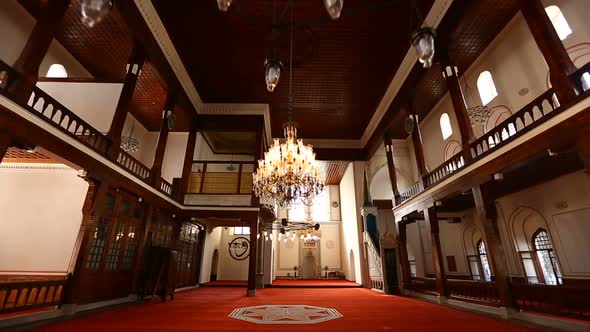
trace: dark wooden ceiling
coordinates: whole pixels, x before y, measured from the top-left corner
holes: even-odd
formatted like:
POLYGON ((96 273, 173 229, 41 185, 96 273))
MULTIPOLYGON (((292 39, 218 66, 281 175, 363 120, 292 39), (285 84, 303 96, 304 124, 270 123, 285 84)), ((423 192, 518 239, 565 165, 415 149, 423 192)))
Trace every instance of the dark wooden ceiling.
MULTIPOLYGON (((339 21, 330 20, 321 1, 294 1, 294 21, 315 21, 310 24, 304 24, 295 30, 294 45, 296 59, 293 77, 293 91, 296 119, 300 127, 300 136, 310 138, 359 139, 409 47, 408 37, 410 28, 410 1, 348 0, 339 21), (359 10, 372 5, 379 7, 372 10, 359 10)), ((274 94, 266 91, 263 64, 273 45, 277 45, 278 53, 283 61, 288 61, 289 29, 280 29, 274 43, 270 43, 273 0, 235 0, 229 13, 219 12, 215 1, 180 1, 152 0, 200 95, 206 103, 268 103, 271 107, 271 121, 274 137, 282 137, 282 123, 287 120, 288 73, 284 72, 274 94)), ((419 0, 421 12, 427 13, 434 0, 419 0)), ((288 0, 277 0, 282 12, 288 0)), ((279 22, 287 24, 290 20, 288 14, 279 22)))
MULTIPOLYGON (((102 81, 123 82, 127 63, 134 41, 134 34, 116 7, 101 22, 91 29, 84 26, 80 20, 80 0, 72 0, 62 23, 56 34, 56 38, 97 80, 102 81)), ((161 114, 168 92, 168 84, 161 76, 154 64, 148 58, 139 77, 134 93, 130 111, 149 131, 159 131, 161 114)), ((186 131, 192 115, 182 97, 181 102, 175 110, 178 118, 176 131, 186 131)), ((18 0, 33 16, 38 17, 40 0, 18 0)))

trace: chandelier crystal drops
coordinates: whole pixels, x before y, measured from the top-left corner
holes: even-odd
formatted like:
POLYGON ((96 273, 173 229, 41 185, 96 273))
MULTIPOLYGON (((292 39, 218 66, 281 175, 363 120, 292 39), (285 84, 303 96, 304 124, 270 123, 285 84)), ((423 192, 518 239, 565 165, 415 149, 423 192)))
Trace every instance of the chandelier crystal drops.
POLYGON ((273 144, 265 154, 264 159, 258 161, 258 168, 253 177, 255 194, 263 200, 277 204, 283 208, 287 207, 302 201, 312 200, 315 196, 320 194, 325 187, 315 157, 312 145, 304 145, 302 140, 297 138, 297 130, 293 122, 287 122, 284 127, 285 143, 280 143, 279 139, 274 139, 273 144))
POLYGON ((111 0, 81 0, 81 21, 85 26, 89 28, 93 28, 97 24, 109 13, 113 5, 111 0))
POLYGON ((330 16, 333 20, 335 20, 339 18, 343 7, 343 1, 345 0, 324 0, 324 4, 327 11, 330 16))

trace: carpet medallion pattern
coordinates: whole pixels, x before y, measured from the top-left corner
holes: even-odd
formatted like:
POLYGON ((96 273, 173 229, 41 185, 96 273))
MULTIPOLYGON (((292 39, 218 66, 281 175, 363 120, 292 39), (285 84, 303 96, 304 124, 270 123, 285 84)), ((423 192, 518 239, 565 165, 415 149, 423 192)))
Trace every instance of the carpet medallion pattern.
POLYGON ((335 319, 341 318, 342 314, 335 309, 329 308, 306 305, 261 305, 252 307, 236 308, 228 317, 258 324, 315 324, 335 319))

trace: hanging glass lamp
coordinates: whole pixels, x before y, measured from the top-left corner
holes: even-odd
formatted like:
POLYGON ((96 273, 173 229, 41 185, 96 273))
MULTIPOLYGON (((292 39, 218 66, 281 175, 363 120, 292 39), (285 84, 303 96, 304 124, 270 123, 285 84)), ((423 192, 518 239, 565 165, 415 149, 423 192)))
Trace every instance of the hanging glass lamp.
POLYGON ((81 21, 86 27, 91 28, 101 21, 110 11, 113 5, 111 0, 81 0, 81 21))
POLYGON ((268 91, 273 92, 275 88, 278 84, 283 66, 282 62, 276 60, 272 60, 266 59, 265 62, 265 79, 268 91))
POLYGON ((217 0, 218 7, 220 11, 227 12, 228 10, 231 5, 232 0, 217 0))
POLYGON ((418 55, 418 58, 421 64, 422 63, 424 68, 431 68, 435 52, 435 44, 436 32, 433 28, 427 27, 422 27, 414 32, 411 37, 411 43, 415 50, 418 55))
POLYGON ((333 20, 335 20, 339 18, 343 7, 343 1, 345 0, 324 0, 325 7, 328 13, 333 20))

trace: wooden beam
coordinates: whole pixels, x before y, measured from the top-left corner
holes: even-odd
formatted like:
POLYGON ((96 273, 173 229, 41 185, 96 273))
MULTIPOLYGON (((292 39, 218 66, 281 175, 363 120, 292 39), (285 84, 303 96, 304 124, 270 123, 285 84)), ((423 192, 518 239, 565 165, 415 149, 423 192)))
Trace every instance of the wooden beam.
POLYGON ((553 25, 546 12, 543 4, 541 0, 521 0, 521 11, 536 43, 542 54, 549 68, 551 84, 562 106, 576 97, 575 86, 569 75, 576 71, 576 67, 571 60, 553 25))
POLYGON ((196 124, 196 129, 201 132, 204 131, 214 131, 237 132, 257 132, 260 128, 264 126, 264 117, 259 115, 223 115, 201 114, 197 115, 196 124))
POLYGON ((416 114, 412 110, 412 115, 414 122, 414 128, 411 134, 412 138, 414 152, 418 170, 420 177, 424 176, 428 173, 426 168, 424 156, 423 147, 420 129, 419 122, 416 114))
POLYGON ((111 153, 112 159, 117 158, 120 147, 122 133, 127 115, 129 110, 133 95, 139 75, 145 60, 145 56, 142 46, 135 42, 131 53, 129 57, 127 70, 123 86, 107 136, 113 144, 111 153))
POLYGON ((197 133, 194 124, 189 132, 187 144, 184 158, 182 174, 180 196, 184 195, 184 193, 188 192, 191 173, 192 171, 192 164, 194 157, 194 152, 196 144, 197 133))
POLYGON ((468 114, 467 107, 458 77, 458 70, 456 66, 452 64, 445 50, 442 50, 444 54, 441 57, 443 72, 443 77, 445 77, 451 98, 460 133, 461 137, 462 150, 469 153, 464 153, 464 157, 468 160, 472 159, 470 151, 470 144, 475 138, 472 125, 468 114))
POLYGON ((337 161, 363 161, 367 159, 364 149, 360 149, 334 148, 314 148, 314 152, 316 153, 316 160, 337 161))
POLYGON ((446 275, 444 269, 444 265, 439 234, 439 223, 435 207, 433 206, 424 210, 425 221, 429 223, 430 227, 431 249, 433 257, 434 272, 435 272, 437 292, 441 296, 448 297, 448 289, 446 281, 446 275))
POLYGON ((156 149, 153 166, 152 167, 152 183, 156 185, 160 181, 163 162, 169 132, 168 121, 169 116, 173 114, 175 102, 175 95, 173 92, 169 92, 163 111, 163 113, 157 147, 156 149))
POLYGON ((486 241, 489 260, 495 279, 495 283, 499 293, 501 301, 504 307, 510 307, 514 306, 510 283, 508 276, 508 270, 506 254, 502 245, 499 228, 498 227, 497 212, 495 202, 487 196, 487 193, 483 191, 481 186, 473 186, 472 190, 475 202, 476 210, 477 215, 484 227, 484 234, 486 241))
POLYGON ((396 202, 399 196, 399 192, 397 182, 396 172, 393 157, 393 149, 392 140, 388 133, 384 138, 384 142, 386 153, 388 172, 390 180, 392 192, 396 202))
POLYGON ((40 6, 39 15, 31 33, 24 47, 14 65, 13 68, 21 74, 20 78, 11 86, 11 91, 21 102, 27 102, 38 80, 40 66, 53 40, 55 32, 60 26, 64 15, 69 6, 70 0, 55 0, 51 1, 41 1, 40 6))
POLYGON ((399 238, 398 239, 399 256, 401 268, 402 282, 402 288, 406 288, 410 285, 411 281, 411 271, 409 263, 408 253, 407 248, 407 239, 406 222, 399 222, 398 225, 399 238))

